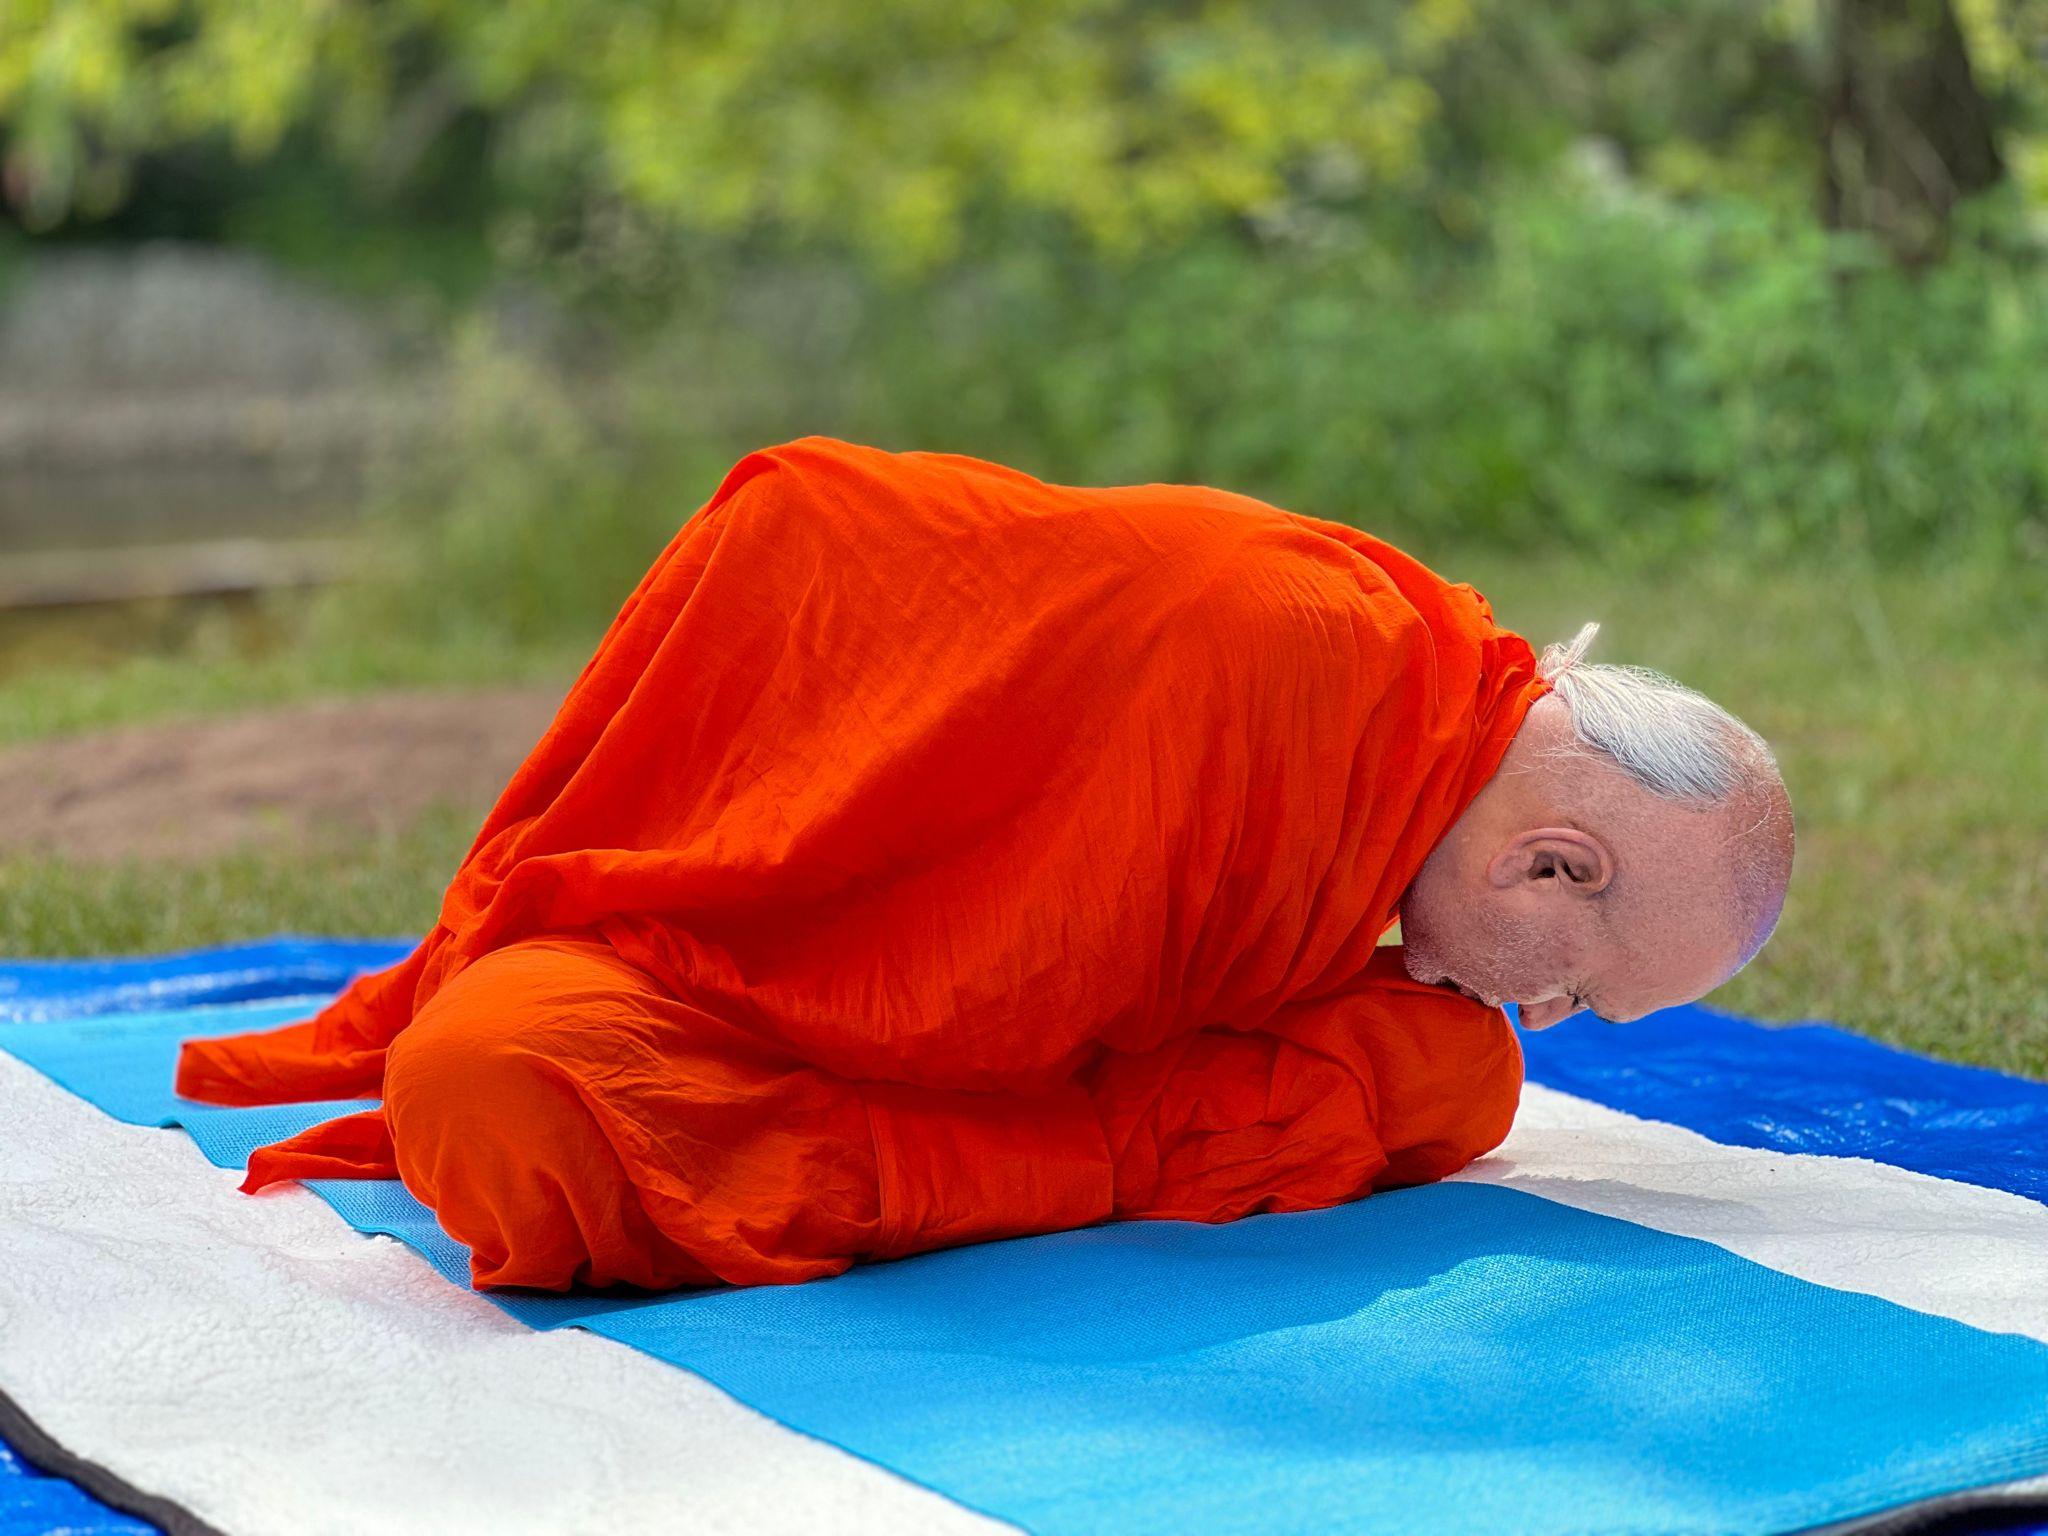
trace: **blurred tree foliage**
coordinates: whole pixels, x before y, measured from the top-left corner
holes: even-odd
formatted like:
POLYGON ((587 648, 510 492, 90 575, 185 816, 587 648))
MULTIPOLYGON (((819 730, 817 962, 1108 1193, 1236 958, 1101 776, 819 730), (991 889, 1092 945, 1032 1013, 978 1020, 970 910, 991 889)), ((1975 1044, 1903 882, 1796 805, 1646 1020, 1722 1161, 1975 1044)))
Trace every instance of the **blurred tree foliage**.
POLYGON ((215 134, 249 157, 273 153, 303 124, 373 192, 402 188, 443 133, 469 113, 491 118, 490 173, 534 199, 614 194, 689 228, 843 234, 887 260, 922 262, 953 250, 972 207, 984 202, 1063 215, 1111 249, 1171 238, 1219 218, 1255 216, 1301 187, 1399 183, 1419 173, 1437 100, 1425 76, 1476 27, 1471 0, 1415 0, 1367 9, 1328 3, 1275 8, 1225 0, 1171 6, 1128 0, 702 0, 657 5, 591 0, 385 0, 373 6, 333 0, 14 0, 0 26, 0 107, 13 125, 7 175, 14 204, 32 224, 111 210, 130 194, 137 156, 215 134))
POLYGON ((545 629, 572 573, 595 595, 629 579, 727 453, 806 430, 986 453, 1062 479, 1207 479, 1418 538, 1905 559, 1939 548, 2007 560, 2048 558, 2047 0, 1288 0, 109 0, 0 0, 0 192, 33 239, 183 237, 251 244, 373 291, 431 287, 456 315, 509 279, 543 284, 613 346, 606 390, 525 377, 468 331, 469 454, 451 454, 400 499, 403 525, 425 529, 423 591, 474 591, 479 614, 515 589, 545 629))
POLYGON ((490 211, 516 249, 618 201, 669 228, 849 241, 883 262, 922 267, 952 254, 988 211, 1054 216, 1113 254, 1161 246, 1216 224, 1282 221, 1391 194, 1417 201, 1454 232, 1473 218, 1474 185, 1515 173, 1562 140, 1595 135, 1636 171, 1675 186, 1717 183, 1824 201, 1837 222, 1927 245, 1920 221, 1997 178, 2000 135, 2019 136, 2030 181, 2048 0, 1572 0, 1531 7, 1504 0, 1295 0, 1282 6, 1235 0, 430 0, 12 0, 0 13, 0 118, 6 125, 5 192, 19 219, 36 229, 113 214, 135 199, 153 162, 229 147, 247 163, 291 155, 344 168, 365 202, 488 186, 490 211))

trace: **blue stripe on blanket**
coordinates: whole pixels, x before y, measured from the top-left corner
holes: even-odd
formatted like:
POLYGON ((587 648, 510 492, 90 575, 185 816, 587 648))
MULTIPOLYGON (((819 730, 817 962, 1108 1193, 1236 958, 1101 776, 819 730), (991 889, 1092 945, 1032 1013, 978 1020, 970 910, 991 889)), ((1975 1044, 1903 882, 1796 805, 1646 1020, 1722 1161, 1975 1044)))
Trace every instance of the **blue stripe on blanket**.
MULTIPOLYGON (((981 1509, 1043 1532, 1188 1528, 1533 1531, 1800 1528, 1974 1486, 2048 1473, 2048 1348, 1796 1280, 1713 1247, 1495 1187, 1451 1183, 1328 1210, 1228 1224, 1130 1223, 936 1253, 804 1286, 661 1297, 493 1297, 535 1327, 578 1324, 699 1372, 763 1411, 981 1509)), ((1896 1144, 1898 1125, 1918 1125, 1943 1144, 2005 1151, 1954 1166, 2030 1179, 2023 1146, 2048 1089, 1902 1057, 1883 1068, 1924 1067, 1903 1094, 1825 1077, 1840 1049, 1812 1031, 1774 1032, 1684 1009, 1616 1032, 1588 1021, 1570 1028, 1608 1052, 1531 1037, 1538 1080, 1685 1125, 1702 1080, 1728 1087, 1704 1119, 1750 1145, 1780 1145, 1771 1103, 1834 1131, 1828 1150, 1866 1156, 1853 1128, 1868 1119, 1896 1144), (1716 1043, 1700 1060, 1678 1049, 1705 1033, 1716 1043)), ((150 978, 101 963, 90 976, 95 1018, 56 1022, 66 1003, 43 968, 28 1022, 0 1029, 0 1043, 122 1119, 184 1122, 214 1162, 236 1167, 252 1147, 354 1104, 223 1111, 178 1104, 165 1087, 177 1038, 262 1027, 304 1012, 304 1001, 122 1015, 150 978)), ((322 1182, 314 1187, 356 1226, 400 1236, 461 1282, 468 1257, 396 1183, 322 1182)), ((296 994, 324 954, 293 945, 276 991, 296 994)), ((203 956, 178 957, 181 998, 212 997, 203 956)), ((260 968, 241 950, 231 997, 264 996, 260 968)))

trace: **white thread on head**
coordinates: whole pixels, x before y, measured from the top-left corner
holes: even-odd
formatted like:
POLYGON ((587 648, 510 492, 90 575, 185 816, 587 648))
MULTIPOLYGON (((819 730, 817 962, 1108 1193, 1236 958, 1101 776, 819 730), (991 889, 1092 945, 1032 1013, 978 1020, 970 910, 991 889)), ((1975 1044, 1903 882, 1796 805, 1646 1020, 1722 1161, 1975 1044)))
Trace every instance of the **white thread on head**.
POLYGON ((1546 648, 1539 662, 1539 676, 1554 682, 1559 675, 1578 665, 1590 647, 1601 627, 1597 621, 1590 621, 1583 625, 1570 641, 1553 644, 1546 648))

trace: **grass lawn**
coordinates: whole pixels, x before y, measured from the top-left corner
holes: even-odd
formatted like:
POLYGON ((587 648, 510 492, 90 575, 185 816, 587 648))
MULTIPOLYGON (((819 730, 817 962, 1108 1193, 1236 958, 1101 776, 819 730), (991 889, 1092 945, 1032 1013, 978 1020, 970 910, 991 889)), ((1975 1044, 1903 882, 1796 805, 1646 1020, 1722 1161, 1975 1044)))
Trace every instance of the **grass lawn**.
MULTIPOLYGON (((1574 559, 1518 560, 1421 550, 1439 568, 1488 592, 1501 619, 1540 644, 1597 617, 1606 625, 1594 659, 1636 661, 1666 669, 1731 706, 1773 741, 1788 775, 1799 823, 1798 865, 1789 905, 1774 941, 1713 1003, 1770 1019, 1823 1018, 1937 1055, 2048 1078, 2048 681, 2048 572, 1975 569, 1885 573, 1853 564, 1817 571, 1705 566, 1645 573, 1574 559)), ((0 859, 0 954, 67 955, 154 950, 285 931, 394 935, 419 932, 434 918, 441 886, 470 841, 477 809, 437 810, 403 836, 321 848, 310 854, 242 852, 196 866, 75 867, 44 859, 0 859)), ((152 715, 238 707, 359 687, 573 676, 581 651, 429 646, 371 638, 241 653, 230 639, 201 637, 173 657, 94 668, 0 672, 0 742, 152 715)))

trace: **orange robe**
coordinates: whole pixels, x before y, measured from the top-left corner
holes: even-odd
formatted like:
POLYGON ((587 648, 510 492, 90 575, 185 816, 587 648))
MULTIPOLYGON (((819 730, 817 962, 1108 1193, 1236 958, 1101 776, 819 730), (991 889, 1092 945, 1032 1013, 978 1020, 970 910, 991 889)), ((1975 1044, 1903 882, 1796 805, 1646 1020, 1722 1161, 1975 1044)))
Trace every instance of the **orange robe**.
POLYGON ((814 437, 745 457, 645 575, 485 823, 414 954, 355 983, 312 1019, 267 1032, 184 1044, 177 1091, 227 1105, 381 1095, 383 1104, 256 1151, 246 1189, 293 1177, 399 1177, 473 1253, 474 1285, 789 1283, 936 1247, 1141 1216, 1205 1220, 1319 1207, 1449 1174, 1505 1137, 1520 1094, 1521 1056, 1504 1016, 1448 989, 1415 985, 1380 941, 1427 853, 1492 774, 1542 684, 1526 641, 1495 626, 1485 600, 1362 532, 1207 488, 1064 488, 963 456, 879 451, 814 437))

